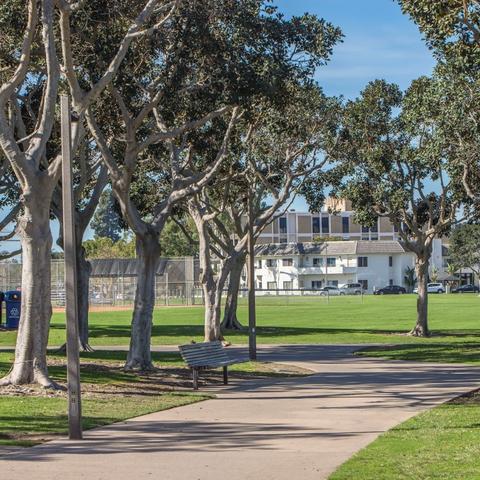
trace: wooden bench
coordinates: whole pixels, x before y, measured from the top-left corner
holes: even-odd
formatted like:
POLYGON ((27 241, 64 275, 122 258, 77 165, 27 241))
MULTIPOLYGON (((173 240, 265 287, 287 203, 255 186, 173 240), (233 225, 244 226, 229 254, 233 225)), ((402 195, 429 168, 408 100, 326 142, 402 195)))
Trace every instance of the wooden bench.
POLYGON ((237 362, 228 358, 220 341, 213 341, 215 342, 195 343, 179 346, 180 353, 183 359, 192 370, 193 386, 194 390, 198 390, 198 382, 199 370, 207 368, 214 368, 223 367, 223 375, 224 385, 228 384, 228 366, 237 362))

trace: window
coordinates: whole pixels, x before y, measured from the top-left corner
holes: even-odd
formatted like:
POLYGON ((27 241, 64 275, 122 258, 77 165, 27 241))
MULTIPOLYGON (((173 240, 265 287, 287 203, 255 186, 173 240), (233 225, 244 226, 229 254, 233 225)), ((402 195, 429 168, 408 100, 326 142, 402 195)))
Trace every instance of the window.
POLYGON ((338 280, 329 280, 328 283, 329 287, 330 286, 338 287, 338 280))
POLYGON ((393 267, 393 256, 389 256, 389 267, 393 267))
POLYGON ((262 288, 263 290, 263 278, 264 277, 260 276, 255 277, 257 278, 257 288, 261 290, 262 288))
POLYGON ((289 258, 285 259, 282 259, 282 266, 293 266, 293 259, 289 258))
POLYGON ((259 259, 257 261, 257 268, 260 269, 262 268, 262 261, 263 260, 259 259))
POLYGON ((293 282, 291 281, 284 281, 283 284, 283 289, 286 290, 292 290, 293 288, 293 282))
POLYGON ((329 220, 328 216, 323 216, 322 219, 322 233, 325 234, 329 234, 329 220))
POLYGON ((378 240, 378 219, 374 226, 370 228, 371 236, 371 240, 378 240))
POLYGON ((313 258, 313 266, 315 266, 319 267, 323 266, 323 258, 313 258))
POLYGON ((357 266, 360 267, 368 267, 368 257, 358 257, 357 262, 357 266))
POLYGON ((316 280, 311 282, 312 288, 313 289, 321 289, 322 287, 322 281, 321 281, 316 280))
POLYGON ((369 240, 370 236, 370 232, 369 227, 362 226, 362 240, 369 240))
POLYGON ((394 284, 394 283, 393 279, 390 279, 389 282, 389 286, 393 286, 394 284))
POLYGON ((285 217, 281 217, 279 220, 279 225, 280 233, 282 234, 286 234, 287 232, 287 218, 285 217))
POLYGON ((327 260, 327 266, 330 267, 335 267, 336 265, 336 258, 334 257, 328 257, 327 260))
POLYGON ((368 280, 358 280, 358 282, 361 286, 364 291, 368 290, 368 280))
POLYGON ((277 288, 277 283, 275 282, 267 282, 267 289, 270 290, 276 290, 277 288))
POLYGON ((277 260, 275 259, 267 259, 266 262, 267 267, 276 267, 277 265, 277 260))
POLYGON ((312 220, 312 232, 315 233, 320 233, 320 218, 318 217, 313 217, 312 220))
POLYGON ((342 217, 342 232, 345 234, 349 233, 349 217, 342 217))

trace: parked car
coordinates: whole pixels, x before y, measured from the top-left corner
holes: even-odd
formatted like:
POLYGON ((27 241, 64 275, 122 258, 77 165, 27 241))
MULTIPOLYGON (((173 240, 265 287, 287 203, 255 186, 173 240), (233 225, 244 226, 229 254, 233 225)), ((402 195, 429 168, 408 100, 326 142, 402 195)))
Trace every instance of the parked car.
MULTIPOLYGON (((430 293, 436 293, 440 294, 441 293, 445 293, 445 287, 440 283, 428 283, 427 286, 427 292, 430 293)), ((418 287, 414 287, 416 288, 412 291, 415 293, 418 293, 418 287)))
POLYGON ((341 291, 338 287, 332 286, 328 286, 321 288, 319 291, 321 296, 337 296, 341 295, 341 291))
POLYGON ((396 285, 391 285, 375 290, 374 293, 376 295, 399 294, 405 294, 407 290, 403 287, 396 285))
POLYGON ((466 284, 468 285, 462 285, 458 287, 451 290, 451 293, 478 293, 479 291, 479 287, 471 284, 466 284))
POLYGON ((348 283, 350 284, 346 284, 341 287, 340 288, 340 294, 343 295, 359 295, 363 293, 363 289, 361 284, 359 283, 348 283))

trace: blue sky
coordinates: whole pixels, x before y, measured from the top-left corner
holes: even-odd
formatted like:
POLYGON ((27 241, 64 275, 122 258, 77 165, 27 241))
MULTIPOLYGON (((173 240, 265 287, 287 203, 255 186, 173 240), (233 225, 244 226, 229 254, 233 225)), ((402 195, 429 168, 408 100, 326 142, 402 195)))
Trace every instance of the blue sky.
MULTIPOLYGON (((416 26, 409 18, 403 15, 397 3, 393 0, 278 0, 274 2, 287 16, 300 15, 306 12, 312 13, 324 18, 342 29, 345 36, 343 43, 336 46, 330 63, 318 70, 317 79, 328 95, 342 95, 348 98, 355 98, 369 81, 380 78, 399 84, 402 89, 406 89, 412 80, 422 75, 429 75, 434 65, 434 60, 424 43, 416 26)), ((302 198, 298 198, 292 207, 301 210, 309 210, 302 198)), ((58 232, 56 221, 52 226, 55 240, 58 232)), ((11 244, 2 248, 11 249, 15 246, 11 244)), ((87 232, 87 236, 91 236, 91 232, 87 232)))
MULTIPOLYGON (((341 28, 344 35, 343 43, 336 46, 331 60, 328 65, 319 69, 316 77, 327 95, 343 96, 350 99, 356 98, 369 81, 379 78, 396 83, 403 89, 407 88, 412 80, 420 76, 431 74, 435 63, 431 53, 426 46, 417 27, 407 16, 403 15, 397 2, 393 0, 279 0, 275 2, 287 16, 300 15, 306 12, 315 14, 341 28)), ((298 198, 292 207, 298 210, 309 210, 302 198, 298 198)))
POLYGON ((343 95, 348 98, 355 98, 369 81, 380 77, 399 84, 404 90, 413 79, 425 74, 430 74, 435 62, 423 41, 417 27, 408 17, 403 15, 396 1, 390 0, 280 0, 275 2, 286 15, 300 15, 306 12, 313 13, 341 28, 345 36, 344 42, 336 47, 331 61, 328 65, 320 69, 317 76, 319 82, 329 95, 343 95))

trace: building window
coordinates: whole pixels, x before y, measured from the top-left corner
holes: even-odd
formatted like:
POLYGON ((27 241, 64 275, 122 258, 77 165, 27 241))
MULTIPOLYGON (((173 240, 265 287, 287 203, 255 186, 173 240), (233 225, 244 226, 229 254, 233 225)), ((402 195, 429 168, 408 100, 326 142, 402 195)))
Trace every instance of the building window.
POLYGON ((270 290, 276 290, 277 288, 277 283, 275 282, 267 282, 267 289, 270 290))
POLYGON ((342 231, 344 234, 348 234, 349 232, 349 217, 344 217, 346 216, 342 217, 342 231))
POLYGON ((330 286, 338 287, 338 280, 329 280, 328 283, 329 287, 330 286))
POLYGON ((283 289, 286 290, 292 290, 293 288, 293 282, 291 281, 284 281, 283 284, 283 289))
POLYGON ((322 287, 322 281, 316 280, 311 282, 312 288, 313 289, 321 289, 322 287))
POLYGON ((370 236, 370 231, 369 227, 362 226, 362 240, 369 240, 370 236))
POLYGON ((263 290, 263 278, 264 277, 260 276, 255 277, 257 278, 257 288, 261 290, 262 288, 263 290))
POLYGON ((323 258, 313 258, 313 266, 315 266, 319 267, 323 266, 323 258))
POLYGON ((279 220, 279 225, 280 233, 282 234, 286 234, 287 232, 287 218, 285 217, 281 217, 279 220))
POLYGON ((312 220, 312 232, 317 234, 320 233, 320 218, 318 217, 313 217, 312 220))
POLYGON ((267 259, 266 262, 267 267, 276 267, 277 265, 277 260, 275 259, 267 259))
POLYGON ((377 220, 374 226, 370 228, 371 236, 371 240, 378 240, 378 220, 377 220))
POLYGON ((389 267, 393 267, 393 256, 389 256, 389 267))
POLYGON ((287 243, 287 238, 285 237, 281 237, 280 239, 280 243, 282 244, 287 243))
POLYGON ((329 217, 327 216, 322 216, 322 233, 325 234, 329 234, 329 217))
POLYGON ((335 267, 336 265, 336 258, 334 257, 328 257, 327 260, 327 266, 330 267, 335 267))
POLYGON ((293 259, 289 258, 285 259, 282 259, 282 266, 293 266, 293 259))
POLYGON ((261 259, 257 259, 257 268, 260 269, 262 268, 262 261, 261 259))
POLYGON ((363 290, 367 291, 368 289, 368 280, 358 280, 358 282, 362 287, 363 290))
POLYGON ((358 257, 357 262, 357 266, 360 267, 368 267, 368 257, 358 257))
POLYGON ((393 286, 394 284, 394 283, 393 279, 390 279, 389 282, 389 286, 393 286))

